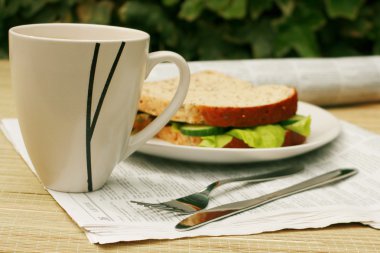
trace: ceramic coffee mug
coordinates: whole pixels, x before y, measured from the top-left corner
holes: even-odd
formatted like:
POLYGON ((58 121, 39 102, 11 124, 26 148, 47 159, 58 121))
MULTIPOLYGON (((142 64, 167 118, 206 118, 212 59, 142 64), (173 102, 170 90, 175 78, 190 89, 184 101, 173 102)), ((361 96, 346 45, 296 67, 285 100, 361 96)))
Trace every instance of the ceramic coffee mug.
POLYGON ((148 53, 150 35, 142 31, 119 27, 83 24, 37 24, 14 27, 9 30, 11 74, 21 131, 30 157, 40 179, 47 188, 66 192, 84 192, 97 190, 104 185, 115 166, 157 133, 170 119, 181 105, 187 93, 190 77, 188 65, 181 56, 173 52, 163 51, 148 53), (132 129, 143 82, 154 66, 162 62, 172 62, 178 66, 180 79, 177 92, 165 111, 140 133, 131 136, 132 129))

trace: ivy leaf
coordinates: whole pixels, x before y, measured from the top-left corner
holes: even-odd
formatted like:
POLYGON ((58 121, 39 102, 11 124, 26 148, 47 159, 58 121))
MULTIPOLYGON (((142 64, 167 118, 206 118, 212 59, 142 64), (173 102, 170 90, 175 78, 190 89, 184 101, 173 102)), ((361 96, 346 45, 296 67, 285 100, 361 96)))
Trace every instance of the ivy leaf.
POLYGON ((266 18, 259 21, 247 22, 240 26, 236 26, 229 24, 224 25, 224 27, 220 27, 220 33, 224 34, 223 37, 227 42, 232 43, 243 46, 248 45, 250 46, 253 56, 256 58, 272 57, 275 37, 275 33, 271 24, 270 19, 266 18))
POLYGON ((374 43, 372 51, 372 53, 376 55, 380 55, 380 17, 378 14, 380 10, 380 3, 378 2, 373 6, 369 7, 373 12, 371 16, 371 17, 373 21, 374 28, 372 29, 371 38, 374 43))
POLYGON ((177 5, 180 1, 181 0, 163 0, 161 1, 163 4, 164 5, 169 7, 177 5))
POLYGON ((77 8, 77 14, 80 21, 81 22, 86 23, 105 24, 109 24, 111 20, 111 16, 114 5, 114 3, 106 0, 98 2, 94 2, 94 0, 88 0, 90 1, 85 1, 79 4, 77 8))
POLYGON ((345 37, 350 38, 357 38, 357 39, 366 37, 374 27, 374 25, 370 20, 364 19, 359 19, 354 22, 349 22, 349 24, 343 25, 342 24, 341 32, 345 37))
POLYGON ((8 1, 2 0, 2 4, 0 10, 1 13, 3 18, 9 17, 15 15, 19 10, 22 6, 22 2, 20 1, 8 1))
POLYGON ((240 46, 226 41, 223 37, 223 33, 219 32, 224 28, 217 25, 204 22, 200 22, 198 29, 199 33, 197 34, 198 38, 197 52, 200 60, 223 59, 239 59, 250 58, 250 53, 246 50, 240 46))
MULTIPOLYGON (((178 43, 179 31, 176 27, 174 23, 167 15, 167 14, 160 5, 153 3, 144 3, 140 1, 129 1, 122 5, 117 13, 122 24, 127 26, 132 27, 146 31, 153 37, 158 37, 152 40, 152 44, 159 42, 171 47, 175 47, 178 43)), ((162 48, 159 44, 157 49, 162 48)))
POLYGON ((50 5, 44 8, 33 17, 33 22, 37 23, 52 22, 58 22, 56 21, 63 22, 73 22, 73 15, 70 6, 60 3, 56 3, 58 4, 50 5))
POLYGON ((230 2, 230 0, 208 0, 206 4, 207 4, 207 8, 215 12, 221 12, 225 10, 228 6, 230 2))
POLYGON ((256 24, 253 28, 252 35, 253 35, 253 39, 251 45, 253 56, 256 58, 263 58, 272 56, 274 49, 275 33, 271 25, 269 20, 263 20, 256 24))
POLYGON ((178 16, 181 18, 190 22, 194 20, 200 16, 203 11, 205 7, 205 1, 201 0, 186 0, 181 6, 180 12, 179 12, 178 16))
POLYGON ((305 57, 315 57, 320 55, 317 41, 314 32, 304 26, 291 26, 286 30, 278 35, 277 41, 277 56, 282 56, 280 55, 288 53, 291 48, 295 50, 300 56, 305 57))
POLYGON ((280 57, 286 55, 293 50, 300 56, 305 57, 314 57, 320 55, 320 53, 317 38, 315 32, 323 27, 326 22, 321 9, 318 9, 318 1, 311 0, 307 2, 299 2, 296 7, 292 15, 283 19, 281 23, 277 24, 277 34, 275 38, 275 56, 280 57))
POLYGON ((294 0, 275 0, 276 4, 280 9, 282 12, 284 16, 290 16, 295 8, 295 4, 294 0))
POLYGON ((341 41, 343 42, 337 42, 331 46, 331 47, 326 50, 327 54, 332 57, 354 56, 358 56, 361 54, 347 42, 341 41))
POLYGON ((380 55, 380 41, 378 41, 380 40, 376 41, 373 49, 373 54, 378 55, 380 55))
MULTIPOLYGON (((6 15, 6 11, 5 0, 0 0, 0 20, 3 20, 6 15)), ((0 25, 1 26, 1 23, 0 25)), ((0 27, 1 28, 3 27, 0 27)))
POLYGON ((348 19, 353 20, 357 17, 360 9, 364 1, 362 0, 343 0, 345 1, 337 0, 325 0, 325 4, 328 15, 332 18, 339 18, 339 17, 348 19))
POLYGON ((271 9, 273 4, 272 0, 268 0, 264 1, 249 1, 249 7, 250 17, 254 20, 258 18, 264 11, 271 9))
POLYGON ((315 31, 321 28, 326 22, 323 12, 318 3, 320 1, 318 0, 314 2, 309 0, 306 5, 306 2, 301 2, 298 4, 294 13, 287 21, 288 24, 292 23, 294 25, 299 25, 308 27, 312 30, 315 31))
POLYGON ((219 16, 223 18, 228 20, 231 19, 242 19, 246 16, 247 6, 247 0, 209 0, 204 2, 208 3, 207 4, 207 8, 215 13, 219 16))
POLYGON ((230 2, 228 6, 223 10, 219 11, 218 14, 222 17, 228 20, 231 19, 242 19, 246 16, 247 6, 247 0, 230 0, 230 2))
POLYGON ((25 18, 29 18, 36 14, 45 7, 49 4, 57 2, 59 0, 43 0, 37 1, 29 0, 20 1, 22 2, 22 4, 21 15, 25 18))

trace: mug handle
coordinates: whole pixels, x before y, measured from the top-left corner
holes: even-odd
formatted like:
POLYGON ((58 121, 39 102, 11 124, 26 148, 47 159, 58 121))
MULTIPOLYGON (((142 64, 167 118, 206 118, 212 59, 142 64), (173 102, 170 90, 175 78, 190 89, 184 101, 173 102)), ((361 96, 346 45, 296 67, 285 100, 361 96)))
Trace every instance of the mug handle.
POLYGON ((146 78, 151 71, 157 64, 165 62, 172 62, 178 67, 179 71, 179 83, 175 94, 171 101, 165 110, 158 116, 146 127, 141 131, 131 136, 128 145, 126 154, 124 159, 135 151, 143 144, 150 139, 169 122, 173 115, 175 114, 182 104, 186 96, 189 87, 190 77, 190 70, 184 58, 178 54, 170 51, 157 51, 149 54, 147 63, 146 78))

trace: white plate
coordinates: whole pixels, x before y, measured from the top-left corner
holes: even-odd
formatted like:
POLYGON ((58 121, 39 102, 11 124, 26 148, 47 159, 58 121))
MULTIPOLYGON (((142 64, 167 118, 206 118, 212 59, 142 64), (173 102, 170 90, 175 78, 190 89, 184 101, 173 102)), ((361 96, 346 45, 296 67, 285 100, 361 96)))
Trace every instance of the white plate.
POLYGON ((172 159, 186 161, 212 163, 241 163, 265 161, 269 161, 287 158, 306 153, 324 145, 336 138, 340 132, 341 129, 339 121, 331 114, 322 108, 303 102, 299 102, 297 113, 303 115, 310 115, 312 119, 311 128, 311 134, 305 143, 301 145, 287 147, 262 149, 246 148, 242 149, 222 148, 210 148, 176 145, 157 139, 150 140, 137 151, 142 153, 172 159))

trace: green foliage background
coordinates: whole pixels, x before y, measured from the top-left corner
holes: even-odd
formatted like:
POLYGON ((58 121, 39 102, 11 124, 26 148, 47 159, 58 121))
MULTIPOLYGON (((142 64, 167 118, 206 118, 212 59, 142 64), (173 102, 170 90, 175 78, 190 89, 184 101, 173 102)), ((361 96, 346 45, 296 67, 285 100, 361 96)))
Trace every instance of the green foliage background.
POLYGON ((380 1, 360 0, 224 0, 68 0, 0 0, 0 58, 6 58, 8 54, 8 29, 12 26, 31 23, 56 22, 73 22, 106 24, 136 28, 144 30, 151 34, 151 50, 172 50, 181 54, 188 60, 225 59, 283 57, 317 57, 371 55, 380 53, 380 1))

